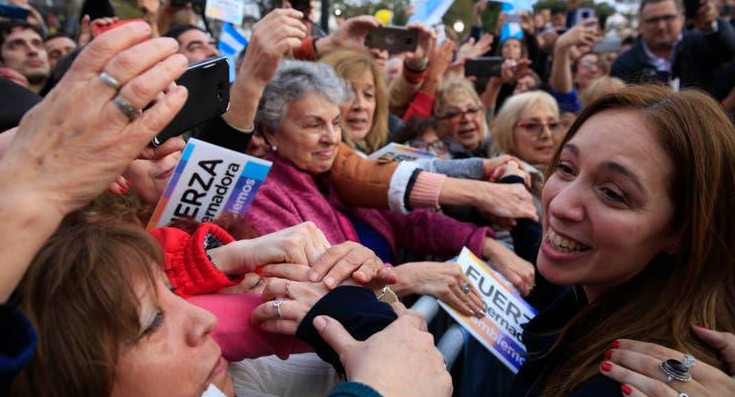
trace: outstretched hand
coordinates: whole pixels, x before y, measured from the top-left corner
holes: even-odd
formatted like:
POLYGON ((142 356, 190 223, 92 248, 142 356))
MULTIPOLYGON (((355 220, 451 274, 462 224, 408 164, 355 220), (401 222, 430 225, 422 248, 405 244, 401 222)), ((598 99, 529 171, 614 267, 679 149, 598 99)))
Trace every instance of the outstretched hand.
POLYGON ((423 320, 413 315, 402 315, 382 331, 361 342, 354 339, 339 322, 327 316, 316 316, 313 324, 324 340, 336 351, 346 371, 348 380, 362 383, 370 386, 383 396, 400 397, 422 397, 426 396, 447 397, 452 394, 452 385, 451 378, 444 365, 442 356, 434 346, 433 336, 422 330, 423 320))

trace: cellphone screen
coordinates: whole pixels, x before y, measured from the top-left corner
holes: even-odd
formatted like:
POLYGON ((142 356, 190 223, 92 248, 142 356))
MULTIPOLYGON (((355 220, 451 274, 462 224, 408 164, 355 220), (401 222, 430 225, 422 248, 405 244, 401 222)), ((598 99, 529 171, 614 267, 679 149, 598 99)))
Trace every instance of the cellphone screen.
POLYGON ((486 77, 491 76, 501 76, 503 60, 501 57, 481 57, 472 60, 468 60, 465 64, 465 75, 470 76, 486 77))

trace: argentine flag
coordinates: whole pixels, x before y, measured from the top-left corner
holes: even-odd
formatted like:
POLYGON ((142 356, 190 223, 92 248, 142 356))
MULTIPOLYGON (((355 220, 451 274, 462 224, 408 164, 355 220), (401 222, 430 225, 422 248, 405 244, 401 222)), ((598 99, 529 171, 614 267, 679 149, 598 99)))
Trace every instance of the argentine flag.
MULTIPOLYGON (((519 24, 514 22, 506 23, 502 26, 500 33, 500 43, 502 43, 509 38, 513 38, 521 40, 523 37, 523 32, 519 24)), ((527 2, 523 0, 516 0, 512 1, 502 1, 501 11, 507 13, 519 13, 527 10, 525 9, 527 2)))
POLYGON ((234 81, 235 77, 235 67, 238 54, 248 45, 248 41, 237 29, 232 23, 224 23, 218 44, 218 47, 220 54, 228 58, 230 66, 230 82, 234 81))

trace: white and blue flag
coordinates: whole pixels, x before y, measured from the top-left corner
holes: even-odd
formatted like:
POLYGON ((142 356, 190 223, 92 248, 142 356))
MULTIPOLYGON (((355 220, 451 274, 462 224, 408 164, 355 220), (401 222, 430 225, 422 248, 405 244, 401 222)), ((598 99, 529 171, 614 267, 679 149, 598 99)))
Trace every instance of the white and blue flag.
POLYGON ((238 30, 232 23, 224 23, 218 44, 218 47, 220 54, 228 58, 230 66, 230 81, 234 81, 235 75, 236 60, 239 53, 248 45, 248 41, 238 30))

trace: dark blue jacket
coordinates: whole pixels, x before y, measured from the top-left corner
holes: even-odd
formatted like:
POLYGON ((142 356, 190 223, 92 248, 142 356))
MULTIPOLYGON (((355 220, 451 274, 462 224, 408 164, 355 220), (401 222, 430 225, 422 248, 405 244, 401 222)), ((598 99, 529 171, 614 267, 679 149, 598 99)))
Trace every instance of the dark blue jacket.
POLYGON ((37 336, 30 322, 15 305, 16 299, 11 298, 9 303, 0 306, 0 395, 4 396, 9 394, 10 388, 14 379, 31 359, 33 355, 37 341, 37 336))
MULTIPOLYGON (((704 34, 697 29, 684 31, 681 42, 676 45, 673 65, 670 78, 680 78, 680 87, 698 87, 713 95, 716 91, 717 82, 713 77, 721 63, 731 61, 735 53, 735 32, 730 24, 718 18, 717 23, 718 29, 716 33, 704 34)), ((655 67, 648 59, 643 46, 642 38, 638 38, 635 44, 628 50, 620 55, 612 65, 611 76, 620 78, 627 83, 638 83, 657 82, 668 77, 657 72, 655 67)))
MULTIPOLYGON (((587 303, 585 299, 577 296, 573 290, 570 290, 552 303, 548 309, 539 314, 524 327, 523 340, 528 352, 528 359, 517 375, 511 393, 511 397, 532 397, 541 395, 547 383, 549 375, 554 369, 553 364, 564 361, 560 349, 550 350, 564 327, 587 303)), ((578 389, 568 395, 568 397, 621 397, 620 384, 602 375, 597 375, 578 389)), ((601 360, 604 352, 600 352, 601 360)))

